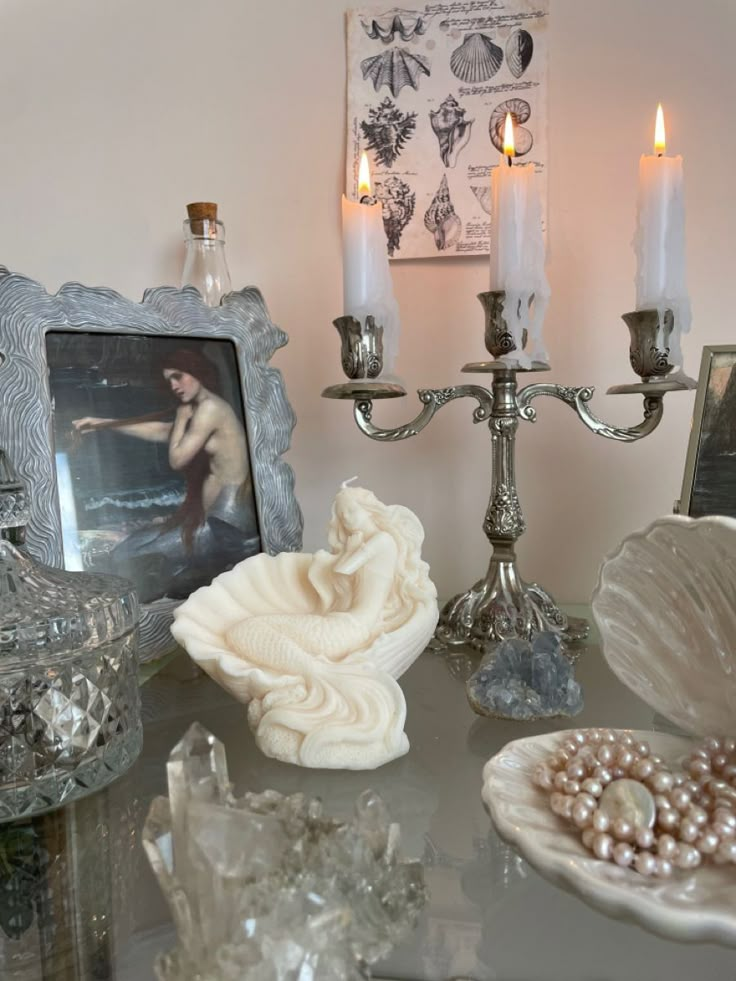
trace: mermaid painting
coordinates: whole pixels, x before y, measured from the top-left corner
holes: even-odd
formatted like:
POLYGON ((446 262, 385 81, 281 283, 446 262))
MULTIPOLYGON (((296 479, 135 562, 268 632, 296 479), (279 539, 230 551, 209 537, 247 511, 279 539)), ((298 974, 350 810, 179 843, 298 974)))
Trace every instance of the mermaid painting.
POLYGON ((149 603, 162 598, 181 599, 237 562, 261 551, 245 428, 228 401, 222 396, 216 365, 193 346, 168 352, 159 357, 156 373, 175 403, 171 409, 123 419, 89 416, 73 419, 74 430, 86 439, 101 431, 115 432, 122 439, 168 444, 168 463, 172 471, 183 476, 185 483, 184 499, 176 511, 165 520, 132 531, 112 548, 105 560, 108 570, 131 579, 136 585, 141 602, 149 603))

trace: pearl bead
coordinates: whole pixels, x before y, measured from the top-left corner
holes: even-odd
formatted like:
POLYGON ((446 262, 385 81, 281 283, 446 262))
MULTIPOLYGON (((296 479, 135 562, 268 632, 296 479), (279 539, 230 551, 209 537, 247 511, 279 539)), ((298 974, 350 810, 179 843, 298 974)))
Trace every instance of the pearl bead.
POLYGON ((680 823, 679 834, 680 839, 685 842, 692 843, 696 841, 700 833, 698 826, 692 821, 685 817, 680 823))
POLYGON ((691 803, 691 794, 681 786, 675 788, 671 793, 670 798, 671 802, 675 808, 682 812, 686 810, 691 803))
POLYGON ((657 853, 659 857, 672 860, 678 854, 678 845, 674 838, 668 834, 664 834, 659 837, 657 844, 657 853))
POLYGON ((581 785, 582 790, 586 792, 595 798, 599 797, 603 790, 603 786, 601 782, 592 778, 584 779, 581 785))
POLYGON ((627 747, 620 747, 616 753, 616 762, 619 767, 628 770, 633 765, 634 759, 634 755, 627 747))
POLYGON ((736 829, 736 815, 728 808, 717 807, 714 812, 713 817, 714 821, 725 825, 733 829, 736 829))
POLYGON ((654 771, 654 766, 649 759, 640 759, 632 766, 632 776, 639 780, 644 780, 650 777, 654 771))
POLYGON ((621 779, 625 777, 627 771, 622 767, 614 765, 611 769, 612 776, 614 780, 621 779))
POLYGON ((673 788, 674 784, 674 779, 672 774, 667 771, 659 771, 651 777, 651 785, 653 790, 658 793, 665 793, 673 788))
POLYGON ((650 747, 646 742, 642 741, 634 743, 634 751, 641 757, 647 757, 650 753, 650 747))
POLYGON ((719 840, 717 835, 711 831, 706 831, 700 835, 700 836, 695 843, 695 847, 704 855, 713 854, 719 846, 719 840))
POLYGON ((588 742, 595 745, 602 742, 602 732, 598 729, 590 729, 588 735, 588 742))
POLYGON ((730 755, 734 754, 736 751, 736 739, 731 738, 727 738, 723 740, 723 748, 724 752, 730 755))
POLYGON ((702 857, 697 848, 687 844, 680 844, 679 848, 679 852, 675 859, 675 864, 678 868, 687 870, 697 868, 701 863, 702 857))
POLYGON ((673 871, 672 863, 667 859, 659 857, 655 858, 655 875, 658 877, 665 878, 671 876, 673 871))
POLYGON ((712 825, 712 829, 715 834, 717 834, 722 841, 726 840, 730 840, 736 837, 736 831, 729 825, 716 821, 714 821, 712 825))
POLYGON ((650 876, 654 874, 656 867, 656 859, 652 854, 646 851, 642 851, 636 855, 634 862, 634 866, 637 872, 646 876, 650 876))
POLYGON ((610 860, 612 856, 614 843, 613 839, 610 835, 603 833, 598 833, 595 837, 593 843, 593 851, 597 858, 604 860, 610 860))
POLYGON ((593 826, 596 831, 601 832, 606 832, 609 830, 611 822, 607 814, 597 809, 593 815, 593 826))
POLYGON ((719 753, 712 758, 712 768, 716 771, 721 772, 728 763, 728 758, 725 754, 719 753))
POLYGON ((710 772, 710 762, 697 758, 691 760, 688 765, 688 770, 691 775, 695 777, 702 776, 710 772))
POLYGON ((685 816, 698 827, 701 828, 708 822, 708 816, 706 811, 701 807, 693 805, 686 812, 685 816))
POLYGON ((614 860, 619 866, 626 867, 630 866, 634 860, 634 850, 630 845, 623 842, 620 842, 613 847, 613 856, 614 860))
POLYGON ((540 764, 535 768, 534 775, 534 782, 543 789, 550 790, 553 785, 553 778, 551 769, 545 764, 540 764))
POLYGON ((577 801, 573 803, 572 812, 572 819, 576 826, 580 828, 585 828, 592 822, 592 814, 591 809, 584 804, 577 801))
POLYGON ((586 827, 582 833, 582 844, 588 849, 592 851, 597 832, 591 827, 586 827))
POLYGON ((708 737, 703 742, 703 746, 706 751, 712 754, 718 754, 722 749, 722 743, 720 739, 713 737, 708 737))
POLYGON ((564 770, 556 773, 553 779, 553 784, 556 790, 563 792, 566 790, 568 778, 564 770))
POLYGON ((568 754, 573 755, 577 753, 579 748, 579 744, 573 739, 568 739, 563 742, 562 747, 563 751, 567 752, 568 754))
POLYGON ((605 766, 609 766, 612 764, 614 757, 613 751, 609 745, 605 744, 598 749, 597 756, 599 762, 605 766))
POLYGON ((579 781, 584 779, 586 776, 586 768, 581 762, 574 760, 567 765, 566 772, 568 778, 579 781))
POLYGON ((596 766, 593 772, 592 776, 601 782, 604 786, 611 782, 612 776, 610 769, 602 766, 596 766))
POLYGON ((582 803, 592 811, 596 806, 596 799, 590 794, 586 792, 581 790, 581 792, 577 794, 575 800, 578 802, 582 803))
POLYGON ((736 863, 736 841, 728 841, 726 842, 722 842, 718 847, 714 855, 714 860, 717 864, 736 863))
POLYGON ((599 808, 606 813, 612 819, 623 818, 632 828, 636 826, 650 827, 654 825, 656 811, 654 798, 647 788, 639 782, 631 779, 623 778, 612 782, 606 786, 599 800, 599 808))
POLYGON ((665 762, 662 757, 656 754, 651 754, 650 758, 655 767, 659 768, 663 766, 665 762))
POLYGON ((636 831, 635 839, 637 846, 643 849, 650 849, 654 843, 655 838, 654 833, 650 828, 638 828, 636 831))
POLYGON ((668 810, 660 810, 657 816, 657 823, 664 831, 671 831, 676 827, 679 821, 679 814, 673 808, 668 810))
POLYGON ((614 819, 612 826, 612 834, 620 841, 633 841, 635 834, 634 824, 630 821, 622 817, 614 819))
POLYGON ((723 768, 723 778, 731 782, 736 778, 736 765, 732 764, 729 764, 723 768))
POLYGON ((610 730, 604 730, 603 735, 603 740, 609 744, 615 744, 617 741, 617 734, 610 730))

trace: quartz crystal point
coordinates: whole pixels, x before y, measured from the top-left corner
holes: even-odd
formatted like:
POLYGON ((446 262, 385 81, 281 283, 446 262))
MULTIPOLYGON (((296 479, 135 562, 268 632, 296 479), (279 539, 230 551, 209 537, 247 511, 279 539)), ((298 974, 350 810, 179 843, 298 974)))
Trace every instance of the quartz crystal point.
POLYGON ((583 708, 582 690, 574 677, 572 664, 564 654, 559 635, 549 632, 542 632, 535 635, 532 641, 514 638, 502 642, 486 654, 477 670, 467 681, 466 688, 471 707, 478 714, 517 720, 527 720, 577 715, 583 708))
POLYGON ((223 745, 196 723, 172 751, 167 768, 169 797, 153 801, 144 830, 144 847, 170 907, 178 935, 178 946, 157 960, 156 971, 160 981, 303 981, 348 981, 370 977, 369 965, 384 956, 414 925, 427 896, 420 862, 401 862, 398 852, 399 827, 391 822, 382 798, 369 789, 359 796, 351 823, 325 817, 320 801, 301 794, 284 796, 272 790, 236 799, 231 793, 223 745))

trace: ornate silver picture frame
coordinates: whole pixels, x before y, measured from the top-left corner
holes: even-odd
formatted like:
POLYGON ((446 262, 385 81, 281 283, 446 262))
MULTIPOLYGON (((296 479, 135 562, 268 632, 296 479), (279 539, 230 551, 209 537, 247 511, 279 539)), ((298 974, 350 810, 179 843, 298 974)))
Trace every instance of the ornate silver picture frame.
POLYGON ((704 346, 702 357, 679 509, 681 514, 696 517, 718 514, 736 517, 736 346, 730 345, 704 346))
MULTIPOLYGON (((74 351, 75 334, 108 338, 118 352, 145 334, 149 348, 168 346, 152 339, 163 338, 180 353, 215 350, 222 364, 230 366, 233 413, 220 398, 219 402, 235 421, 238 412, 249 459, 249 495, 257 516, 258 551, 274 553, 301 549, 302 515, 295 497, 293 472, 281 457, 289 447, 295 417, 288 402, 280 372, 268 364, 275 351, 287 343, 287 335, 272 323, 260 292, 252 286, 225 296, 218 308, 205 305, 196 289, 163 287, 147 290, 138 304, 111 290, 68 283, 52 296, 38 283, 0 267, 0 445, 8 452, 31 495, 32 509, 27 531, 27 549, 42 562, 63 568, 65 560, 55 439, 56 391, 52 391, 49 352, 54 350, 58 336, 64 338, 66 351, 74 351)), ((169 632, 173 611, 183 598, 164 595, 142 605, 141 660, 153 660, 176 646, 169 632)), ((92 420, 77 426, 80 433, 108 425, 123 428, 117 420, 92 420)), ((183 401, 171 369, 162 381, 183 401)), ((150 413, 129 421, 158 418, 162 413, 150 413)), ((128 440, 127 454, 132 455, 136 440, 128 440)), ((100 378, 98 386, 108 386, 108 378, 100 378)), ((80 352, 85 338, 79 336, 80 352)))

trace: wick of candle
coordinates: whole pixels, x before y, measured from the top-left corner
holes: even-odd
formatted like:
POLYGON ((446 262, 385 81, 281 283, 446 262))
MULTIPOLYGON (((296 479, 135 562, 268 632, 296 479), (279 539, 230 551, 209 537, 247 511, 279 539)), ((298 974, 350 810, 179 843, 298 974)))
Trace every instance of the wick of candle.
POLYGON ((364 195, 360 197, 359 202, 362 205, 375 205, 377 200, 374 196, 370 195, 364 195))
POLYGON ((507 161, 508 167, 511 167, 512 165, 512 159, 511 155, 507 155, 507 161))
POLYGON ((657 158, 661 158, 663 155, 662 151, 657 153, 657 158))

